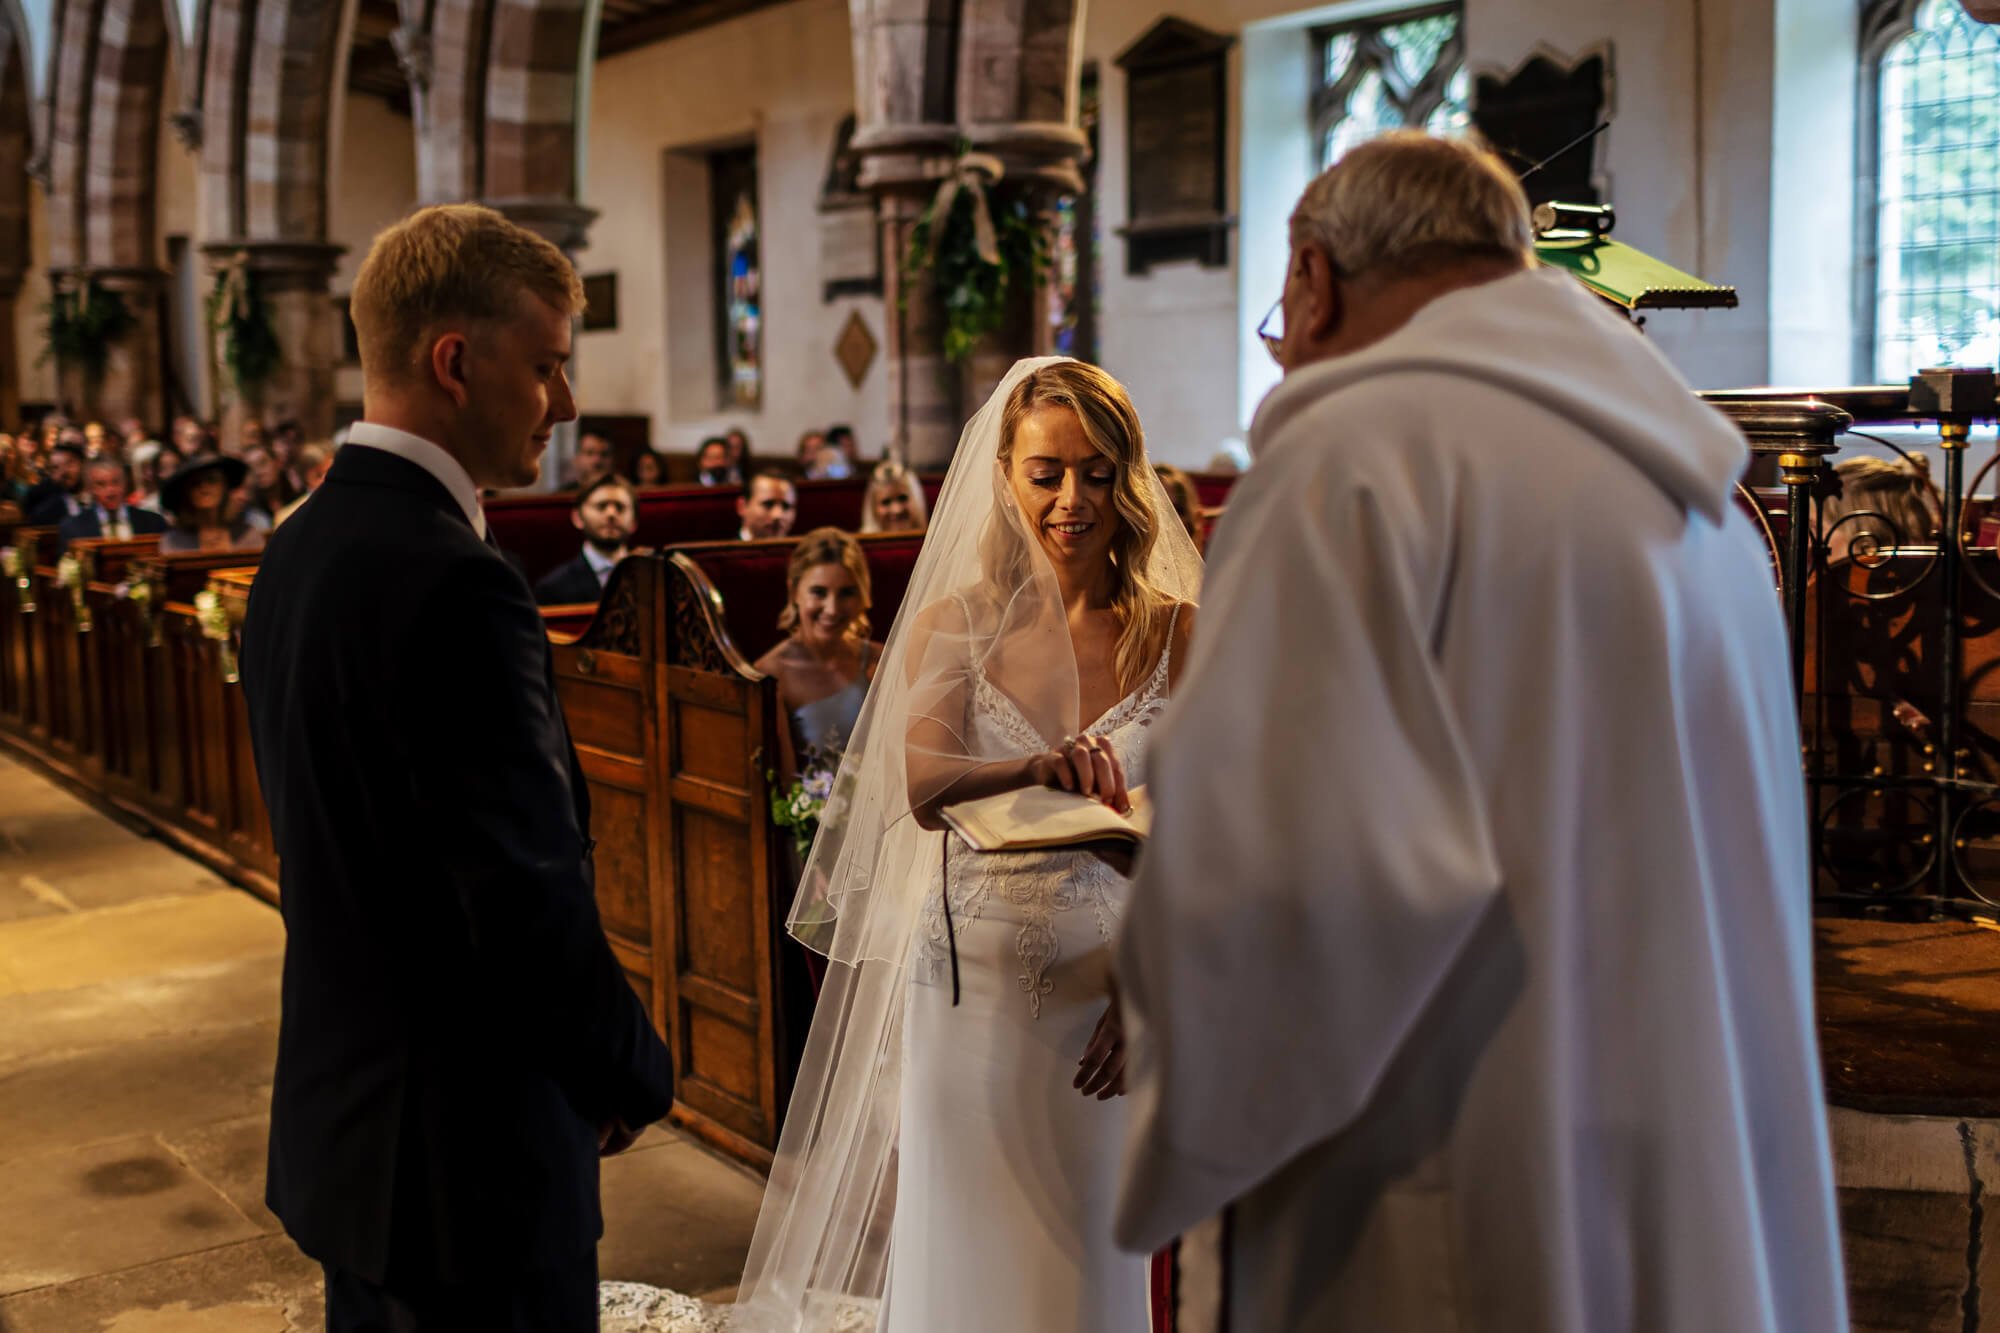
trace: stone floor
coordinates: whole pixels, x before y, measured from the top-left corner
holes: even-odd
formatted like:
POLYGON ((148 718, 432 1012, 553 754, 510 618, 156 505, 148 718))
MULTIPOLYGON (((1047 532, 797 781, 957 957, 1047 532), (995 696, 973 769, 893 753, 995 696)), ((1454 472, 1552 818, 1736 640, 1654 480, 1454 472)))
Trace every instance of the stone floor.
MULTIPOLYGON (((262 1202, 268 1083, 275 1041, 283 931, 277 912, 156 842, 118 824, 11 759, 0 757, 0 1333, 317 1333, 322 1328, 318 1269, 292 1246, 262 1202)), ((602 1275, 705 1294, 730 1287, 739 1275, 761 1188, 760 1178, 670 1131, 657 1128, 603 1171, 607 1233, 599 1251, 602 1275)))

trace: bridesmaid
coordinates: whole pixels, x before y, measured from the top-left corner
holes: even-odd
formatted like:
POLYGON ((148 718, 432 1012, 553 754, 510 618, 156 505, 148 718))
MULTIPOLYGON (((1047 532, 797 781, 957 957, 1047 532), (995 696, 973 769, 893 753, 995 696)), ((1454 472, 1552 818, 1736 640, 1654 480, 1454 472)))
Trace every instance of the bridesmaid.
POLYGON ((780 780, 788 785, 798 778, 799 755, 808 749, 838 752, 851 736, 882 648, 869 640, 870 577, 864 554, 852 535, 827 526, 802 536, 789 562, 786 606, 777 623, 788 636, 754 663, 758 670, 777 679, 779 700, 788 724, 780 733, 780 780))

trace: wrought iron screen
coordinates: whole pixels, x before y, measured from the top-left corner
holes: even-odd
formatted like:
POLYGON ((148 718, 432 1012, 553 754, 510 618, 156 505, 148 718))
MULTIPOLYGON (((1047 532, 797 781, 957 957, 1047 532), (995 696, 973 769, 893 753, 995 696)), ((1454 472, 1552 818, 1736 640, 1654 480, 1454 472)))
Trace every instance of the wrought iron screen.
POLYGON ((1862 255, 1858 301, 1862 373, 1881 382, 1900 382, 1922 368, 1944 365, 1991 366, 2000 361, 2000 28, 1973 22, 1958 0, 1889 0, 1872 8, 1863 27, 1862 255))
POLYGON ((1324 169, 1354 146, 1393 128, 1423 128, 1439 134, 1459 133, 1468 126, 1469 79, 1463 63, 1460 4, 1429 6, 1315 28, 1318 76, 1312 102, 1312 117, 1318 169, 1324 169))

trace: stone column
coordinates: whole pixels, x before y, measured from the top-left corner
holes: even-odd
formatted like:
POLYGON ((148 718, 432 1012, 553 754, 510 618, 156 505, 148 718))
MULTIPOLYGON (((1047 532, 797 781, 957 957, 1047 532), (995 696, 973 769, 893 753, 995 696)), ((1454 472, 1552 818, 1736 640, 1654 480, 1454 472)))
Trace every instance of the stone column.
POLYGON ((330 293, 331 279, 343 247, 321 242, 242 241, 211 244, 203 248, 217 275, 241 258, 254 276, 279 348, 278 365, 262 383, 239 387, 232 380, 218 345, 216 359, 219 375, 218 398, 226 405, 223 414, 223 440, 233 443, 245 416, 253 413, 267 423, 296 418, 309 440, 330 436, 334 419, 339 331, 330 293))
POLYGON ((886 379, 889 398, 890 454, 917 468, 943 468, 951 462, 963 423, 961 375, 945 358, 934 289, 927 273, 916 274, 913 284, 905 275, 905 260, 912 233, 952 164, 953 129, 948 126, 921 125, 860 131, 851 143, 862 159, 858 183, 877 197, 883 253, 886 379))
POLYGON ((108 347, 103 375, 85 397, 87 415, 114 430, 117 422, 134 416, 155 430, 164 425, 165 409, 162 369, 163 331, 160 318, 160 299, 167 276, 159 269, 147 267, 93 269, 86 276, 103 290, 119 297, 133 320, 126 334, 108 347))
MULTIPOLYGON (((1081 194, 1084 185, 1078 165, 1089 146, 1082 130, 1058 123, 1014 123, 971 127, 968 136, 974 149, 997 157, 1005 168, 1000 189, 1018 197, 1024 192, 1046 245, 1053 241, 1055 204, 1060 197, 1081 194)), ((1017 360, 1049 351, 1046 311, 1047 291, 1044 274, 1031 280, 1018 280, 1011 285, 1006 322, 976 348, 967 368, 967 405, 969 411, 987 398, 1017 360)))
POLYGON ((0 432, 10 432, 20 424, 22 369, 21 353, 16 340, 16 303, 22 283, 22 274, 0 272, 0 432))

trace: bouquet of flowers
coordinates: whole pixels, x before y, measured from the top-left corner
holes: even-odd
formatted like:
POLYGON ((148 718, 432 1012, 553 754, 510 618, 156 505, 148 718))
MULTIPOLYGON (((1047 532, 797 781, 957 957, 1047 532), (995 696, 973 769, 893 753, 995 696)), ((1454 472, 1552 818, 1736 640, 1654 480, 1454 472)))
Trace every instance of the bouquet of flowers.
POLYGON ((776 774, 767 770, 766 774, 773 822, 790 833, 802 862, 808 858, 828 804, 833 798, 842 755, 836 748, 807 747, 798 754, 799 777, 788 787, 781 785, 776 774))
POLYGON ((57 585, 64 590, 73 590, 81 586, 83 573, 81 563, 74 554, 65 554, 60 559, 57 566, 57 585))
POLYGON ((194 603, 199 627, 203 636, 217 644, 218 657, 225 684, 237 684, 239 679, 233 639, 234 625, 228 607, 212 588, 197 593, 194 603))

